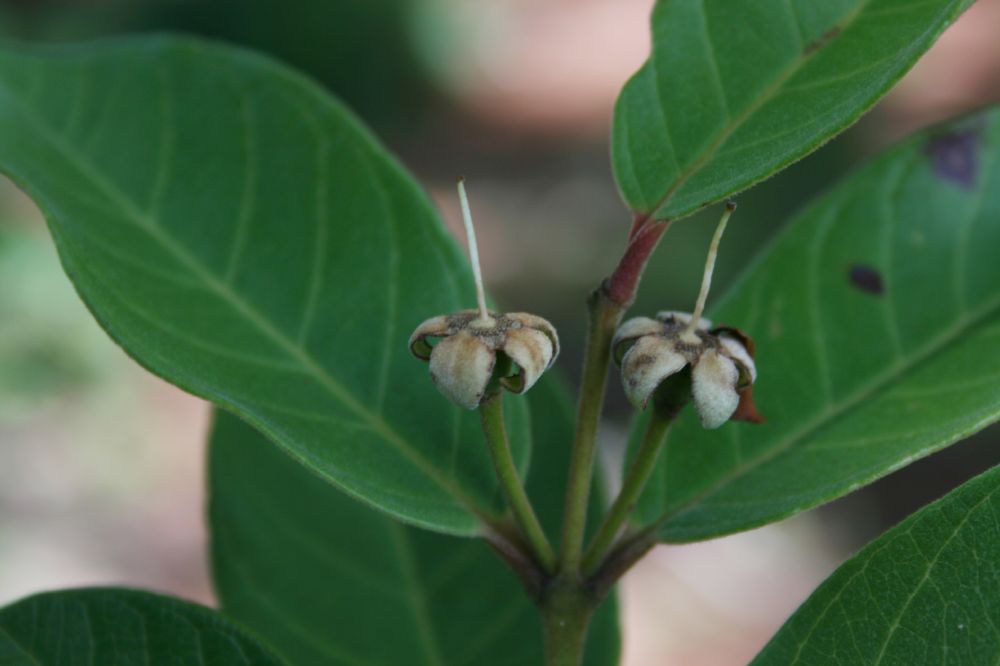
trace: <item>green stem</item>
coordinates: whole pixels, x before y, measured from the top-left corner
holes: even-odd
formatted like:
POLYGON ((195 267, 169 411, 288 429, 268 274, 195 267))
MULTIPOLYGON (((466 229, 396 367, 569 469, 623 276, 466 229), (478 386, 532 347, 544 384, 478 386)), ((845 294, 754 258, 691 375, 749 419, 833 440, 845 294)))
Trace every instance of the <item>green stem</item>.
POLYGON ((483 430, 494 467, 502 489, 516 520, 535 557, 548 573, 554 573, 556 566, 556 557, 546 537, 522 484, 512 457, 503 416, 502 393, 496 392, 481 403, 479 410, 483 430))
POLYGON ((587 509, 595 456, 597 432, 600 420, 613 337, 624 313, 633 301, 639 281, 650 256, 670 224, 667 220, 650 220, 648 216, 640 216, 635 219, 625 251, 611 276, 588 299, 589 322, 578 408, 567 486, 561 552, 561 572, 579 576, 586 522, 587 509))
POLYGON ((670 426, 673 420, 673 414, 654 406, 650 420, 637 453, 624 479, 622 489, 599 528, 584 558, 583 569, 588 576, 593 574, 598 569, 625 521, 634 507, 652 472, 670 426))
POLYGON ((556 579, 541 608, 543 623, 546 666, 578 666, 582 663, 589 624, 595 605, 579 585, 573 582, 564 583, 556 579))
POLYGON ((608 372, 611 342, 625 307, 607 296, 604 287, 595 291, 589 300, 589 323, 582 378, 567 486, 562 540, 561 569, 563 573, 579 573, 586 523, 587 509, 595 456, 597 435, 608 372))

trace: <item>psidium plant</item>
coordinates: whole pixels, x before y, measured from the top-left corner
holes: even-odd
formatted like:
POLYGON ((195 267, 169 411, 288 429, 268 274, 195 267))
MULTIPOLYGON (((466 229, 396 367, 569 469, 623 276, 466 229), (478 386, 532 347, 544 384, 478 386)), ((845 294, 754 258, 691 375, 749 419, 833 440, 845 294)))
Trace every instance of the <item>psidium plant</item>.
MULTIPOLYGON (((750 389, 757 376, 752 339, 737 328, 715 327, 702 318, 722 237, 736 204, 728 201, 708 250, 700 291, 692 314, 664 310, 655 319, 636 317, 618 327, 611 344, 614 359, 621 367, 622 383, 631 402, 642 411, 652 401, 652 416, 640 449, 625 478, 622 488, 581 561, 576 557, 558 559, 541 526, 513 462, 502 412, 503 388, 517 394, 528 390, 553 363, 559 351, 557 332, 547 320, 528 313, 498 314, 487 309, 476 238, 464 180, 458 179, 458 191, 479 308, 433 317, 420 324, 409 339, 409 348, 415 357, 429 362, 433 382, 446 398, 467 409, 479 409, 484 436, 501 486, 520 533, 513 543, 525 543, 524 558, 503 557, 518 573, 546 616, 546 643, 551 663, 576 663, 581 658, 590 614, 613 583, 649 547, 640 539, 638 546, 625 538, 615 541, 652 471, 670 425, 684 405, 693 400, 704 428, 716 429, 732 418, 761 423, 750 389)), ((567 513, 581 513, 576 503, 585 503, 588 497, 567 496, 567 513)), ((584 386, 584 393, 598 391, 602 387, 584 386)))
MULTIPOLYGON (((612 665, 620 646, 612 586, 652 546, 704 540, 758 527, 823 504, 968 436, 1000 418, 1000 264, 1000 110, 991 109, 925 131, 879 156, 806 206, 705 314, 715 257, 732 206, 722 212, 693 312, 644 312, 623 322, 654 249, 670 226, 773 175, 839 133, 880 98, 968 5, 968 0, 754 0, 662 0, 654 6, 651 57, 621 88, 611 134, 611 167, 631 224, 621 257, 588 298, 587 336, 575 415, 563 384, 543 375, 560 352, 555 329, 538 315, 488 310, 464 187, 460 185, 472 270, 421 188, 344 106, 302 75, 256 54, 179 36, 137 37, 71 47, 0 47, 0 169, 40 204, 67 274, 99 323, 140 365, 218 407, 210 440, 211 558, 219 612, 132 590, 87 590, 34 596, 0 610, 0 656, 17 665, 62 666, 72 654, 99 666, 159 662, 315 666, 612 665), (613 502, 592 493, 604 391, 613 367, 637 413, 613 502), (519 593, 495 553, 518 575, 529 595, 519 593), (438 396, 413 355, 427 362, 438 396)), ((757 666, 998 662, 1000 602, 1000 469, 994 469, 922 510, 848 561, 808 599, 754 661, 757 666)))

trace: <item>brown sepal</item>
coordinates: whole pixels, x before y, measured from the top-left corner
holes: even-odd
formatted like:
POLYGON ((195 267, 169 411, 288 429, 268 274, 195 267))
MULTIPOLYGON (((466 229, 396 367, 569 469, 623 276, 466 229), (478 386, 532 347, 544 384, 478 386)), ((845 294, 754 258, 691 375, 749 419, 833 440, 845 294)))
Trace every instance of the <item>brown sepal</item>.
POLYGON ((726 334, 737 339, 744 347, 751 358, 755 358, 755 344, 752 338, 746 333, 740 329, 734 327, 724 326, 719 326, 710 331, 713 335, 726 334))
POLYGON ((745 421, 755 423, 763 423, 765 419, 759 412, 754 403, 752 395, 752 387, 749 386, 739 392, 740 398, 737 408, 731 417, 731 420, 745 421))

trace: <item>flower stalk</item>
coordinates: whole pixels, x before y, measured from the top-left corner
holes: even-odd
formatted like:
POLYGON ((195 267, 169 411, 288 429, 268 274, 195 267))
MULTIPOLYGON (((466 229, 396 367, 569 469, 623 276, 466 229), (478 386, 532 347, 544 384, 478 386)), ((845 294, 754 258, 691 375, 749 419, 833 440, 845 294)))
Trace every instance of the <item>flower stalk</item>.
POLYGON ((499 390, 494 390, 482 403, 479 407, 480 418, 488 449, 503 493, 534 558, 545 571, 550 574, 554 572, 556 567, 556 556, 542 528, 520 479, 512 456, 503 417, 502 394, 499 390))

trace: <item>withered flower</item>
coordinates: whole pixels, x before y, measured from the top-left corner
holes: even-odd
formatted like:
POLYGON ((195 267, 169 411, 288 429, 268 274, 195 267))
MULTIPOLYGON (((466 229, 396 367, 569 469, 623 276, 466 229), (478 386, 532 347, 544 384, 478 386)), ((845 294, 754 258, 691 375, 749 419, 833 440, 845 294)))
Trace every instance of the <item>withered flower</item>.
POLYGON ((673 409, 687 400, 685 368, 690 368, 690 396, 705 428, 716 429, 732 418, 757 422, 763 421, 753 403, 751 387, 758 375, 754 361, 754 345, 749 336, 737 329, 729 327, 712 328, 711 323, 701 317, 709 289, 720 240, 735 204, 729 202, 711 243, 698 300, 693 314, 673 311, 660 312, 655 319, 640 317, 630 319, 620 326, 612 342, 614 358, 621 367, 623 385, 630 403, 643 410, 659 388, 676 389, 670 397, 673 409))
POLYGON ((476 409, 486 396, 491 381, 496 379, 501 386, 515 393, 521 393, 529 389, 554 362, 559 352, 558 336, 553 326, 544 318, 528 313, 497 313, 487 311, 475 237, 464 182, 460 179, 458 185, 478 300, 478 308, 430 318, 419 325, 410 337, 409 348, 416 357, 429 362, 431 376, 439 390, 452 401, 469 409, 476 409))
POLYGON ((465 310, 448 315, 437 316, 427 320, 417 327, 410 339, 410 350, 416 357, 430 362, 430 373, 439 390, 454 402, 474 410, 484 397, 487 387, 497 368, 498 353, 502 354, 515 364, 514 374, 501 376, 499 383, 512 392, 520 393, 529 389, 552 364, 558 354, 559 344, 556 331, 546 319, 527 313, 489 313, 485 319, 478 310, 465 310), (435 339, 440 339, 435 345, 430 343, 435 339))
POLYGON ((666 381, 690 366, 691 395, 704 428, 717 428, 732 418, 754 421, 761 420, 752 402, 751 384, 756 380, 756 369, 753 359, 753 344, 749 337, 737 329, 723 327, 711 329, 711 323, 701 318, 696 326, 691 326, 692 314, 668 311, 659 313, 656 318, 638 317, 625 322, 619 329, 613 342, 615 358, 620 365, 626 394, 632 404, 641 409, 645 408, 652 395, 666 381))

